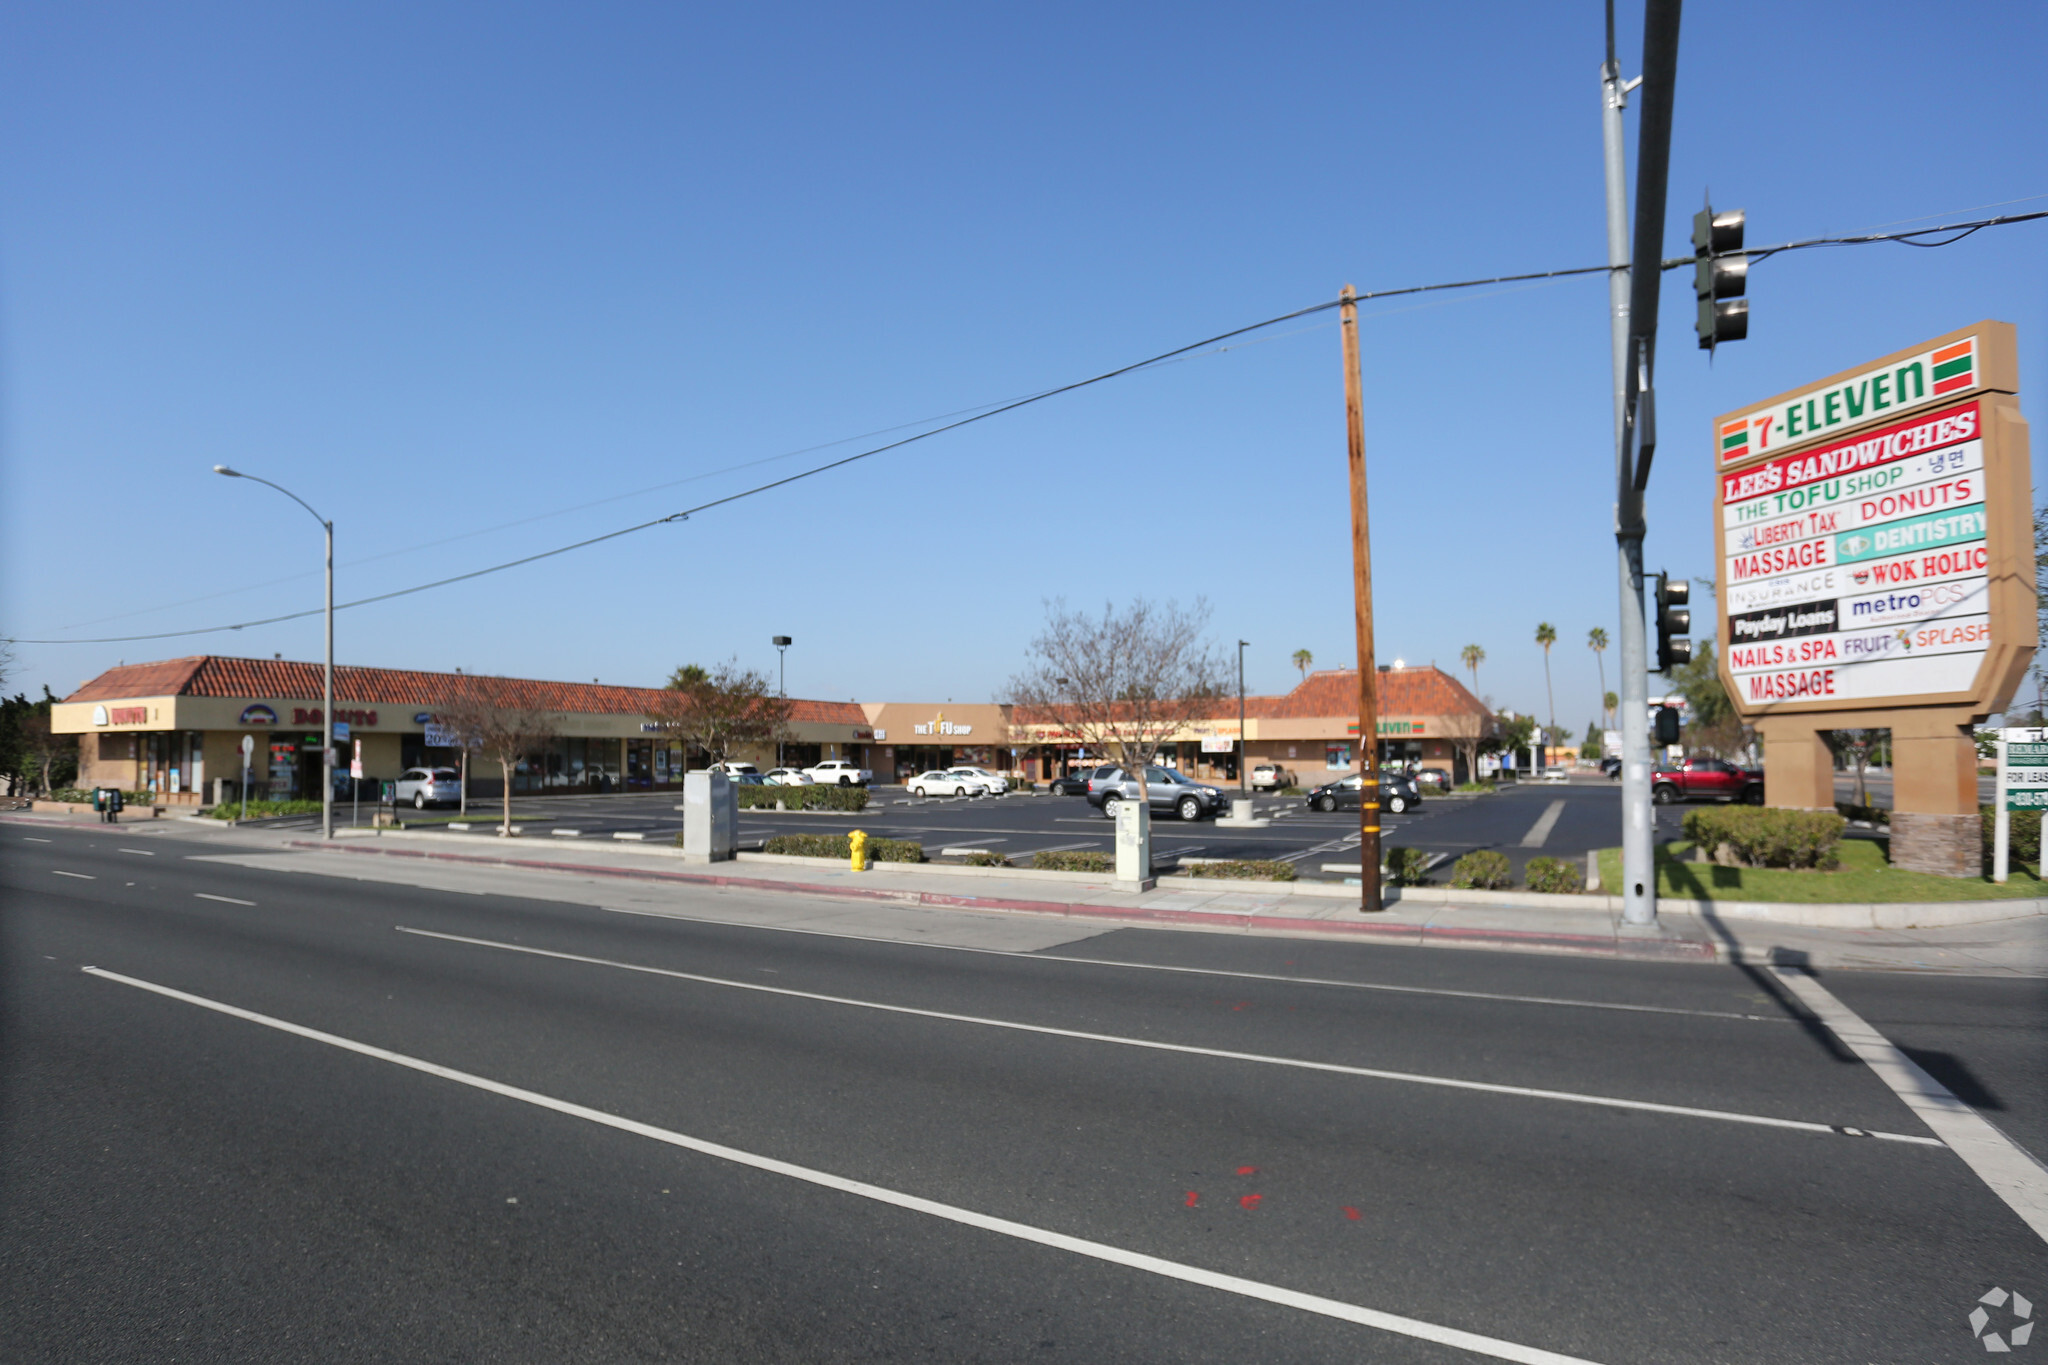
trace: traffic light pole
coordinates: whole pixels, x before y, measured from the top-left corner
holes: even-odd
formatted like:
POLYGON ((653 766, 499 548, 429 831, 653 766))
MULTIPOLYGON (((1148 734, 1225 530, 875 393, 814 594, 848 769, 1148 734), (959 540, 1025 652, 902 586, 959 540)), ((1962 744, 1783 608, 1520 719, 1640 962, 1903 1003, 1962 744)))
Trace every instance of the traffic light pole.
POLYGON ((1656 892, 1643 560, 1644 525, 1642 487, 1654 441, 1654 413, 1636 410, 1652 364, 1663 229, 1663 213, 1680 0, 1647 0, 1643 77, 1623 83, 1615 53, 1612 2, 1607 7, 1607 59, 1602 71, 1604 140, 1616 437, 1616 530, 1619 576, 1619 652, 1622 747, 1622 874, 1623 922, 1645 928, 1656 924, 1656 892), (1647 80, 1640 132, 1637 243, 1647 265, 1631 271, 1622 111, 1629 90, 1647 80), (1638 426, 1642 425, 1643 468, 1637 463, 1638 426))

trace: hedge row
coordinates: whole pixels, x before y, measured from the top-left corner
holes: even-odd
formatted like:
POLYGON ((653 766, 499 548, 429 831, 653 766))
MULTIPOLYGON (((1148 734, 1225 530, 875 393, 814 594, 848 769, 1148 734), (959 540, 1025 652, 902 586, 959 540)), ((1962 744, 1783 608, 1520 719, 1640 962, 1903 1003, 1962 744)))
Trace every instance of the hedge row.
MULTIPOLYGON (((321 802, 308 800, 252 800, 247 803, 246 814, 248 818, 317 814, 322 810, 321 802)), ((244 809, 240 801, 229 801, 212 807, 204 813, 218 820, 236 820, 244 817, 244 809)))
MULTIPOLYGON (((50 796, 35 798, 54 801, 89 805, 93 799, 92 789, 62 788, 53 790, 50 796)), ((122 792, 124 801, 127 805, 150 805, 156 800, 156 794, 147 790, 122 792)))
POLYGON ((1847 821, 1860 821, 1873 826, 1889 827, 1891 812, 1885 807, 1863 806, 1848 802, 1835 802, 1835 811, 1847 821))
POLYGON ((1248 859, 1191 864, 1184 874, 1197 878, 1259 880, 1287 882, 1297 880, 1297 871, 1293 864, 1276 860, 1248 859))
MULTIPOLYGON (((2009 812, 2009 867, 2038 867, 2041 845, 2041 812, 2037 810, 2009 812)), ((1995 834, 1996 808, 1987 805, 1980 808, 1983 868, 1987 876, 1992 870, 1995 834)))
POLYGON ((788 810, 812 810, 858 812, 866 810, 870 793, 863 787, 820 784, 799 786, 763 785, 743 785, 734 788, 738 809, 774 808, 779 801, 788 810))
MULTIPOLYGON (((771 854, 851 860, 850 835, 792 834, 770 837, 763 850, 771 854)), ((920 863, 926 861, 922 844, 915 841, 870 838, 865 845, 870 862, 920 863)))
POLYGON ((1113 854, 1098 851, 1066 850, 1062 851, 1041 851, 1033 855, 1031 866, 1036 870, 1073 871, 1096 873, 1114 873, 1115 863, 1113 854))
POLYGON ((1715 862, 1731 866, 1832 870, 1838 866, 1839 843, 1847 821, 1837 813, 1731 805, 1698 809, 1688 812, 1683 819, 1683 831, 1715 862))

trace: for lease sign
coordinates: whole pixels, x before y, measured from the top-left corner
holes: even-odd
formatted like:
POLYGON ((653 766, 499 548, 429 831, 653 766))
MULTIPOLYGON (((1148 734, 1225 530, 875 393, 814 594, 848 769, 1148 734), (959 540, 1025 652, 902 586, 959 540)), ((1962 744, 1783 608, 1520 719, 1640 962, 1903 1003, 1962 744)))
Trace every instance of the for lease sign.
POLYGON ((1968 391, 1977 385, 1979 366, 1978 338, 1973 335, 1937 348, 1857 373, 1840 383, 1780 404, 1746 413, 1722 422, 1717 431, 1718 457, 1725 466, 1839 430, 1891 417, 1968 391))

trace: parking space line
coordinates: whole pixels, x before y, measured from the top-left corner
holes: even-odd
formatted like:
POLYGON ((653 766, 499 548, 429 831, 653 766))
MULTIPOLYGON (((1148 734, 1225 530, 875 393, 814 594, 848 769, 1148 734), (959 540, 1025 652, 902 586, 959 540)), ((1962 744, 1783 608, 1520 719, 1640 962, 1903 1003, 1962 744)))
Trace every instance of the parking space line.
POLYGON ((1544 845, 1568 804, 1562 798, 1551 802, 1520 842, 1523 848, 1539 848, 1544 845))
POLYGON ((1839 1125, 1612 1097, 1403 1072, 1068 1029, 825 994, 620 961, 398 925, 396 932, 447 942, 789 998, 1082 1041, 1370 1079, 1704 1119, 1814 1133, 1824 1133, 1938 1147, 1946 1146, 1941 1139, 1870 1131, 1839 1125))
POLYGON ((49 869, 53 874, 75 879, 93 880, 97 879, 94 875, 86 874, 80 874, 59 869, 49 869))
POLYGON ((248 907, 256 906, 256 902, 248 900, 207 893, 194 893, 196 898, 248 907))

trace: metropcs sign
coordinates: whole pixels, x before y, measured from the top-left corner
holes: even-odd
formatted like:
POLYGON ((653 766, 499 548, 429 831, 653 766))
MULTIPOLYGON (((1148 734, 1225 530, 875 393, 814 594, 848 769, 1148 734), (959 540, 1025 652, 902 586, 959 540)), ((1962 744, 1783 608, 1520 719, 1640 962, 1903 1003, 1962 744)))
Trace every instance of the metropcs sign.
POLYGON ((2025 426, 2009 393, 1992 392, 1993 381, 2016 388, 2011 327, 1988 322, 1716 421, 1716 509, 1724 680, 1741 713, 1943 703, 1985 712, 2004 706, 2033 646, 2031 496, 2025 426))

